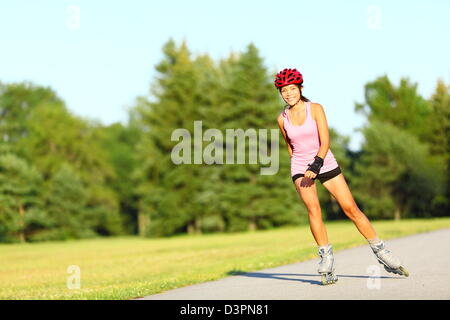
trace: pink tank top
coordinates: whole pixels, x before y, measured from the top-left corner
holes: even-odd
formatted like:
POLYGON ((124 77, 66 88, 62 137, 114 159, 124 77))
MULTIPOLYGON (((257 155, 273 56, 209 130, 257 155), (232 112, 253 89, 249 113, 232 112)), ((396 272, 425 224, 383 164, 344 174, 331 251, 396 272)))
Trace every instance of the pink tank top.
MULTIPOLYGON (((316 122, 311 115, 311 102, 306 102, 306 119, 302 125, 294 125, 290 122, 287 108, 282 113, 284 120, 284 128, 290 140, 292 146, 293 152, 291 160, 291 177, 299 173, 304 174, 307 169, 308 165, 312 163, 320 148, 320 143, 318 130, 316 122)), ((330 148, 324 159, 324 164, 320 170, 319 174, 330 171, 338 167, 338 164, 330 148)))

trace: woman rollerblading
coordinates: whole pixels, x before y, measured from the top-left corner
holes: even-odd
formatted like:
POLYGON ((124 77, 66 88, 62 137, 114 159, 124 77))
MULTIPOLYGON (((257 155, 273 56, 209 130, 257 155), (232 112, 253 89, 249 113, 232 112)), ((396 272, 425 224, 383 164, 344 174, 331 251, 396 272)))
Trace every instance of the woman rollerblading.
POLYGON ((310 227, 313 236, 319 248, 319 253, 321 260, 318 271, 322 276, 322 284, 329 284, 337 281, 333 266, 334 258, 328 240, 327 232, 322 219, 322 215, 315 182, 316 178, 326 188, 337 201, 345 214, 355 225, 359 231, 369 243, 379 262, 383 264, 387 271, 408 276, 408 272, 392 254, 389 250, 385 249, 384 244, 377 236, 376 232, 366 215, 361 211, 354 200, 340 167, 330 148, 330 143, 328 126, 324 109, 319 103, 314 103, 302 95, 303 81, 303 75, 296 69, 284 69, 276 74, 275 86, 279 91, 280 95, 287 105, 277 119, 279 127, 286 142, 291 160, 291 177, 297 191, 307 208, 310 227))
POLYGON ((325 246, 320 246, 318 250, 319 255, 321 259, 319 263, 318 273, 321 274, 321 280, 323 285, 326 285, 336 283, 338 280, 337 276, 334 273, 334 258, 331 244, 325 246))

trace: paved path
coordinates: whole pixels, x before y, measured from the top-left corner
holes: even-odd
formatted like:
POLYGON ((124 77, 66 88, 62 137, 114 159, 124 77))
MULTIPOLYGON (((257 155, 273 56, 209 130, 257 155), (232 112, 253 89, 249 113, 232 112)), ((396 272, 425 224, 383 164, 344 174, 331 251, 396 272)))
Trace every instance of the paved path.
POLYGON ((335 252, 335 267, 339 280, 335 285, 322 286, 317 271, 318 259, 311 260, 229 277, 222 279, 176 289, 142 298, 146 300, 250 300, 273 300, 364 299, 450 299, 450 229, 443 229, 437 231, 429 232, 386 241, 387 247, 402 260, 411 275, 407 278, 389 273, 378 263, 368 245, 358 247, 335 252))

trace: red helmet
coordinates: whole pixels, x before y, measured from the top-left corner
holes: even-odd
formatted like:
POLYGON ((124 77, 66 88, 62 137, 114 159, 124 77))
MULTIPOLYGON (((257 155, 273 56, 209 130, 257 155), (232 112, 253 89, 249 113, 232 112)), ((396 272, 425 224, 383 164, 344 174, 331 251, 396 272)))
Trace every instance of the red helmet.
POLYGON ((291 84, 302 84, 303 82, 303 77, 301 73, 296 69, 286 69, 285 67, 285 69, 277 73, 275 81, 275 86, 278 88, 291 84))

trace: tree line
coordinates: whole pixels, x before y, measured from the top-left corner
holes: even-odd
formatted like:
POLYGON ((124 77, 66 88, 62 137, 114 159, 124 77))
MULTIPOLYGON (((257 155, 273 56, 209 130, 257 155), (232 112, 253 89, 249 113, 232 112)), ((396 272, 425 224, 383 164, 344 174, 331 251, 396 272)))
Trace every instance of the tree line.
MULTIPOLYGON (((290 160, 282 136, 279 132, 279 169, 276 175, 260 175, 261 164, 246 163, 242 164, 174 164, 170 155, 177 141, 173 141, 172 134, 176 128, 184 128, 194 134, 194 121, 202 120, 203 130, 217 129, 223 132, 230 128, 278 129, 276 118, 285 107, 273 85, 275 70, 267 70, 256 46, 250 43, 243 52, 232 54, 216 62, 206 54, 193 56, 184 41, 179 46, 171 39, 162 47, 163 57, 155 67, 157 74, 150 87, 148 96, 138 96, 129 111, 127 124, 116 123, 109 125, 74 115, 53 89, 28 82, 0 84, 0 242, 58 240, 130 234, 152 237, 167 236, 182 233, 233 232, 307 223, 307 213, 293 186, 290 174, 290 160)), ((432 97, 424 98, 417 92, 417 84, 403 77, 397 87, 384 75, 364 85, 365 101, 355 104, 355 111, 367 117, 366 124, 360 130, 365 139, 360 151, 352 152, 348 147, 350 139, 330 127, 331 147, 361 208, 371 219, 397 219, 413 217, 433 217, 449 215, 449 145, 450 109, 449 86, 439 79, 432 97)), ((324 215, 329 220, 346 218, 337 203, 324 188, 318 185, 319 197, 324 215)), ((266 147, 269 153, 275 151, 269 137, 266 147)), ((230 146, 219 143, 224 152, 230 146)), ((201 149, 211 143, 202 141, 201 149)))

